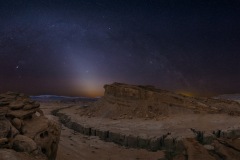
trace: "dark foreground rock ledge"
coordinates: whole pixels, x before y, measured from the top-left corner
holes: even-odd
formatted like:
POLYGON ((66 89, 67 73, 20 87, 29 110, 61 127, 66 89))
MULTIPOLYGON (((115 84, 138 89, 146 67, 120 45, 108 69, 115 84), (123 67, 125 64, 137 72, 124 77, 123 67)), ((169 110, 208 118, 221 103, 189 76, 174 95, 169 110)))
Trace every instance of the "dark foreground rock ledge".
POLYGON ((1 159, 6 160, 10 159, 19 160, 25 160, 38 159, 42 160, 45 159, 54 160, 56 157, 58 145, 60 137, 61 127, 59 123, 44 116, 42 111, 40 109, 40 103, 33 101, 27 96, 21 93, 8 92, 0 95, 0 155, 1 159))

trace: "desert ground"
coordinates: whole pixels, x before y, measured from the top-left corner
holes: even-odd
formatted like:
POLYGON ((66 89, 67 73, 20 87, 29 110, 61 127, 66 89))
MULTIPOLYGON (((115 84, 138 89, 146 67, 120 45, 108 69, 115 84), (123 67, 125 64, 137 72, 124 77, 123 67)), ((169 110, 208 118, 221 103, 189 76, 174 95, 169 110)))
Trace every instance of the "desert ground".
MULTIPOLYGON (((57 156, 56 160, 94 160, 98 159, 115 160, 120 160, 124 159, 129 160, 135 160, 133 159, 144 160, 146 159, 151 160, 155 160, 159 159, 164 158, 164 154, 162 151, 154 152, 149 151, 142 149, 136 149, 128 148, 115 144, 111 142, 105 142, 99 139, 99 137, 93 136, 90 137, 79 133, 62 125, 61 137, 59 143, 57 156)), ((65 108, 74 105, 69 103, 66 104, 58 102, 41 102, 41 108, 44 112, 45 115, 51 115, 51 111, 61 108, 65 108)), ((84 105, 80 101, 77 105, 79 106, 84 105)), ((54 118, 58 119, 57 117, 54 118)))
POLYGON ((238 160, 240 156, 240 104, 236 101, 220 98, 212 98, 190 97, 163 90, 156 89, 151 86, 136 86, 114 83, 115 84, 105 86, 105 95, 96 101, 87 100, 79 101, 72 100, 66 101, 40 101, 42 111, 49 117, 54 118, 62 123, 62 130, 57 155, 57 160, 78 159, 86 159, 90 160, 101 159, 132 159, 148 159, 159 160, 170 159, 179 160, 183 159, 194 160, 200 160, 204 159, 208 160, 229 159, 238 160))

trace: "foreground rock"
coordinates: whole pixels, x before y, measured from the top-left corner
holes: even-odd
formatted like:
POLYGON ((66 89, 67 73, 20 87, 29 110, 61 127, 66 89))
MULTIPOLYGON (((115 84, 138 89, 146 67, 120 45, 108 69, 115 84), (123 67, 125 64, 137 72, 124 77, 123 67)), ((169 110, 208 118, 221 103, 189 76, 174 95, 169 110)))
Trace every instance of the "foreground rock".
POLYGON ((5 156, 0 156, 6 159, 22 160, 29 159, 45 159, 54 160, 56 157, 58 143, 59 141, 61 128, 57 121, 50 120, 44 116, 41 110, 39 109, 40 105, 39 103, 31 100, 26 95, 12 92, 8 92, 0 95, 0 154, 5 156))

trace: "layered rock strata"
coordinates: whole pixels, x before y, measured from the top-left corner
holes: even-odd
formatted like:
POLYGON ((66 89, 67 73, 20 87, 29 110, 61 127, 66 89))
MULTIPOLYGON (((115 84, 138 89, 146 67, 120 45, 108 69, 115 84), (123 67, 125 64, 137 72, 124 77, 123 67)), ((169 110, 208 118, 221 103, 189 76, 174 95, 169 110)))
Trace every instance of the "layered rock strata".
POLYGON ((225 113, 234 116, 240 116, 240 104, 237 102, 229 100, 218 99, 208 98, 190 97, 168 91, 157 89, 152 86, 142 86, 130 85, 119 83, 112 83, 114 84, 104 86, 105 90, 104 96, 99 100, 90 108, 82 109, 81 115, 102 117, 115 119, 130 118, 158 119, 159 117, 172 115, 177 114, 202 114, 200 113, 216 114, 225 113))
POLYGON ((51 120, 44 116, 42 111, 40 109, 40 103, 33 101, 27 96, 23 94, 11 92, 8 92, 0 95, 0 154, 9 154, 17 160, 28 159, 45 159, 54 160, 56 157, 57 150, 60 137, 61 126, 58 122, 51 120))
POLYGON ((87 107, 79 106, 73 106, 71 112, 67 109, 62 109, 54 112, 54 114, 60 117, 61 122, 71 129, 86 135, 99 137, 103 140, 116 143, 127 147, 140 148, 144 148, 152 151, 161 150, 165 150, 168 159, 199 159, 237 159, 240 149, 240 126, 239 122, 240 104, 234 101, 208 98, 203 98, 189 97, 171 92, 157 89, 151 86, 138 86, 115 83, 111 85, 105 85, 105 95, 95 103, 87 107), (145 125, 147 121, 155 121, 156 127, 151 124, 147 125, 148 131, 144 128, 132 127, 134 123, 141 124, 141 120, 145 125), (132 125, 124 124, 116 125, 119 121, 124 123, 124 120, 132 121, 132 125), (97 125, 89 122, 101 120, 101 125, 97 125), (77 114, 82 118, 73 117, 77 114), (223 119, 228 119, 227 123, 223 119), (116 131, 117 128, 122 131, 116 131), (168 123, 165 121, 173 121, 168 123), (188 120, 183 120, 185 118, 188 120), (107 122, 112 121, 112 123, 107 122))
MULTIPOLYGON (((129 134, 125 131, 117 132, 111 127, 100 128, 96 126, 92 126, 88 124, 73 120, 69 114, 65 114, 60 110, 53 113, 59 117, 62 123, 67 127, 75 131, 85 135, 92 136, 97 136, 102 140, 108 142, 113 142, 119 145, 124 146, 130 148, 139 148, 146 149, 151 151, 164 150, 166 154, 167 159, 178 158, 182 158, 191 160, 202 159, 227 159, 233 159, 237 160, 240 153, 240 127, 233 127, 228 129, 220 130, 216 130, 211 132, 203 130, 197 130, 193 128, 186 128, 183 133, 178 133, 178 135, 174 132, 163 132, 159 131, 159 136, 151 136, 147 134, 139 134, 136 129, 135 134, 129 134)), ((127 125, 126 128, 121 128, 122 130, 129 129, 127 125)), ((90 122, 91 118, 88 119, 90 122)), ((148 131, 151 133, 151 130, 148 131)))

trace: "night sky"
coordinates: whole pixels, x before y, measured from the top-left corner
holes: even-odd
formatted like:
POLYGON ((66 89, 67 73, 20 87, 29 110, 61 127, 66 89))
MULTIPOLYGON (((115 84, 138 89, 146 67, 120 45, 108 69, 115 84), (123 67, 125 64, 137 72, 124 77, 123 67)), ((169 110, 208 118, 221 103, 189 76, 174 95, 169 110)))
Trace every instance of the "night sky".
POLYGON ((114 0, 0 0, 0 92, 10 91, 18 91, 33 95, 42 94, 51 94, 75 96, 101 96, 104 92, 103 85, 108 83, 119 82, 134 84, 143 84, 153 85, 159 88, 181 92, 189 92, 195 95, 207 96, 225 93, 240 93, 240 0, 234 0, 114 0))

